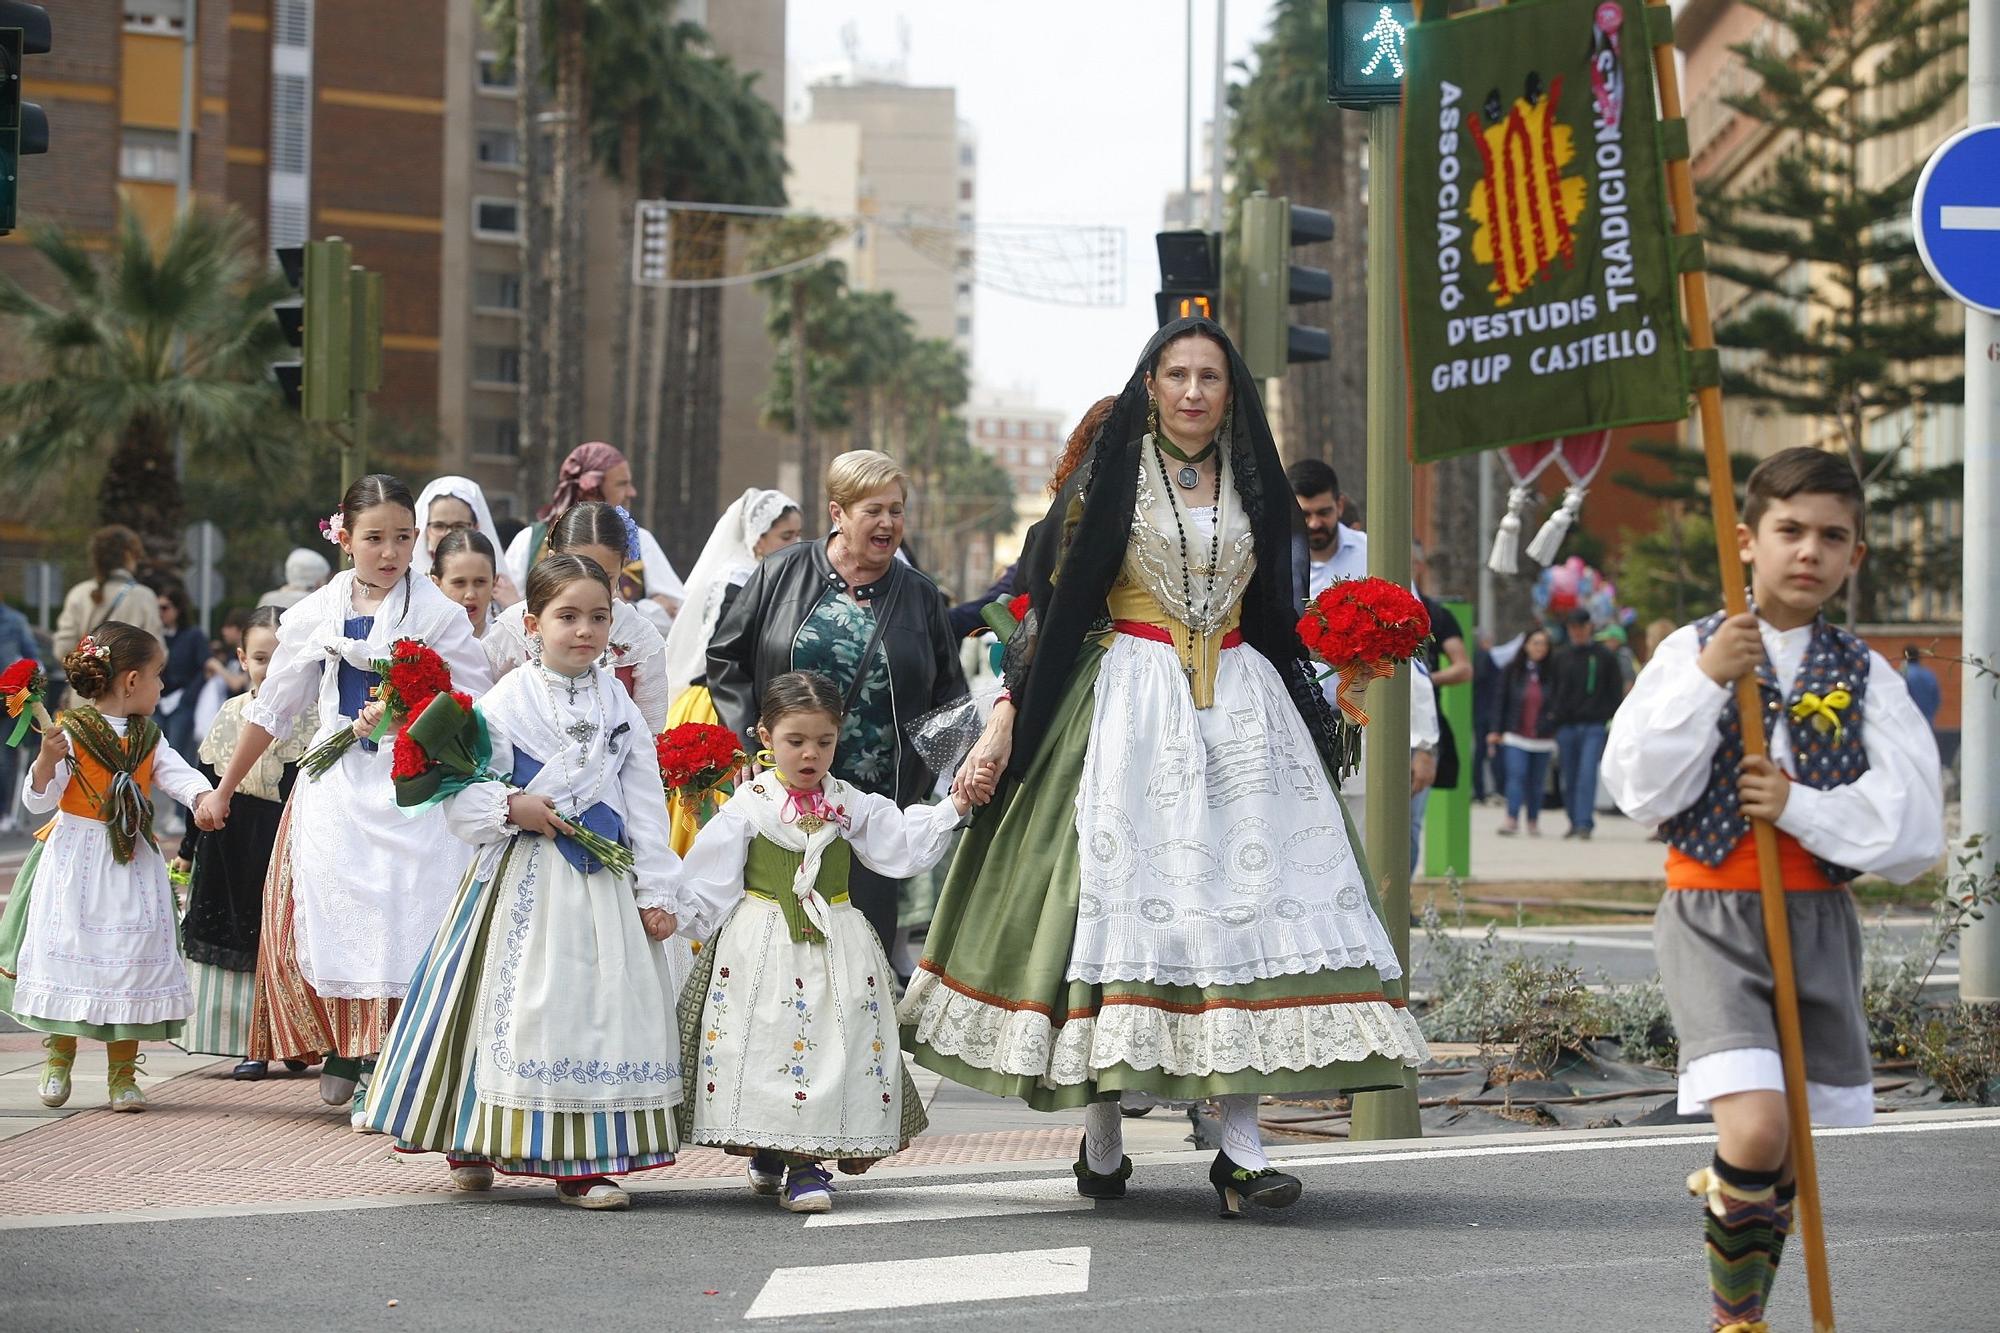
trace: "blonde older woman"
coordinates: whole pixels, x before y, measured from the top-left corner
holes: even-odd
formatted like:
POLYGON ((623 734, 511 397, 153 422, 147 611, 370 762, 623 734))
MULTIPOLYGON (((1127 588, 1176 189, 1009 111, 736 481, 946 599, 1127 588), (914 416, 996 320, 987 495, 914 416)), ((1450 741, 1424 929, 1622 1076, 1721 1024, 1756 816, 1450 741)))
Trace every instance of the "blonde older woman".
MULTIPOLYGON (((708 683, 719 719, 743 737, 749 753, 760 748, 753 732, 766 682, 791 670, 812 670, 829 676, 843 693, 846 709, 833 775, 907 807, 930 794, 937 780, 907 738, 905 727, 920 714, 968 694, 942 594, 927 577, 896 557, 903 539, 909 480, 897 461, 875 450, 844 452, 830 463, 826 480, 830 536, 791 546, 764 559, 724 615, 708 646, 708 683)), ((898 885, 855 865, 849 895, 887 943, 895 926, 898 885)))

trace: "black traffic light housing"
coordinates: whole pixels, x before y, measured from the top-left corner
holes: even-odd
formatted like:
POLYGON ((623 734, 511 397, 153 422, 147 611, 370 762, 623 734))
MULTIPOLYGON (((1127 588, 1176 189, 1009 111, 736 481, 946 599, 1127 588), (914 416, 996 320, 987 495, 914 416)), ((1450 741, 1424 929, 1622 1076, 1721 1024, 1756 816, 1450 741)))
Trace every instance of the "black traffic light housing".
MULTIPOLYGON (((294 349, 303 349, 305 307, 303 299, 304 265, 304 246, 277 247, 274 252, 281 271, 293 290, 302 295, 274 304, 272 312, 287 343, 294 349)), ((302 351, 292 359, 274 363, 271 372, 290 408, 295 412, 302 410, 303 364, 302 351)))
POLYGON ((49 53, 52 48, 52 27, 46 10, 40 5, 13 0, 0 0, 0 235, 12 230, 16 221, 19 191, 20 157, 47 153, 50 140, 48 117, 38 105, 22 100, 25 56, 49 53))
POLYGON ((1280 377, 1288 364, 1331 359, 1331 338, 1328 329, 1290 323, 1291 305, 1328 301, 1332 294, 1331 276, 1327 269, 1289 262, 1291 247, 1332 240, 1335 229, 1331 213, 1257 193, 1245 200, 1241 210, 1244 273, 1242 353, 1253 374, 1260 378, 1280 377))
POLYGON ((1184 317, 1201 316, 1219 320, 1222 288, 1221 271, 1221 235, 1203 230, 1176 230, 1156 233, 1156 243, 1161 273, 1161 290, 1155 294, 1157 323, 1162 327, 1184 317))

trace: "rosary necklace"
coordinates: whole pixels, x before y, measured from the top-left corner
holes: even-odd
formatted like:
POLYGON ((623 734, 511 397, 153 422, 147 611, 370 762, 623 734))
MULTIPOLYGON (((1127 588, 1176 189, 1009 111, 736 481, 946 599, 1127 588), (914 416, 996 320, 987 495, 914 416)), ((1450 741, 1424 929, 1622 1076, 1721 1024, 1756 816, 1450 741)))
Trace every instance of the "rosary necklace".
MULTIPOLYGON (((1217 445, 1214 440, 1193 455, 1187 454, 1175 445, 1163 432, 1155 433, 1154 442, 1159 449, 1171 455, 1182 464, 1174 479, 1183 490, 1193 490, 1199 483, 1198 465, 1206 461, 1215 454, 1217 445)), ((1163 481, 1167 478, 1163 459, 1161 463, 1163 481)))
MULTIPOLYGON (((1219 551, 1222 523, 1220 501, 1222 475, 1218 466, 1215 474, 1214 503, 1215 513, 1208 570, 1206 577, 1206 598, 1202 613, 1205 617, 1213 611, 1215 584, 1219 563, 1219 551)), ((1195 616, 1192 593, 1191 559, 1185 525, 1181 515, 1182 503, 1169 492, 1169 498, 1178 533, 1183 569, 1184 595, 1190 620, 1195 616)), ((1155 453, 1163 483, 1168 481, 1164 456, 1155 453)), ((1184 663, 1183 670, 1192 678, 1192 664, 1184 663)), ((1185 468, 1183 473, 1191 473, 1193 468, 1185 468)), ((1190 623, 1191 632, 1197 628, 1190 623)))

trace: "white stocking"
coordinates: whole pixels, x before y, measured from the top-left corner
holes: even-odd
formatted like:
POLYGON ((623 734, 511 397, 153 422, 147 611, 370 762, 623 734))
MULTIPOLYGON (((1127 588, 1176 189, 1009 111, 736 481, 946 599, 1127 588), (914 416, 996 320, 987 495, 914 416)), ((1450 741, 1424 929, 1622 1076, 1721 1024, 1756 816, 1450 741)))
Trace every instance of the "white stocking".
POLYGON ((1085 1109, 1084 1130, 1085 1165, 1093 1174, 1108 1175, 1119 1172, 1124 1156, 1122 1142, 1122 1117, 1118 1100, 1101 1100, 1091 1102, 1085 1109))
POLYGON ((1262 1144, 1258 1116, 1260 1097, 1254 1094, 1231 1094, 1216 1099, 1222 1122, 1222 1151, 1237 1167, 1252 1171, 1267 1169, 1270 1164, 1262 1144))

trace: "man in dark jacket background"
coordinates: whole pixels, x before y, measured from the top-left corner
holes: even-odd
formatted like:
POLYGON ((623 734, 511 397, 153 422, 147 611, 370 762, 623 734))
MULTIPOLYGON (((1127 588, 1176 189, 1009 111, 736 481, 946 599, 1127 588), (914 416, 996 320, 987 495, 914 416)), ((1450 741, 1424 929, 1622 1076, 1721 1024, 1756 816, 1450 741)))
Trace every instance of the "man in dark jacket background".
POLYGON ((1567 643, 1553 655, 1550 711, 1555 724, 1562 790, 1570 825, 1564 837, 1590 839, 1594 826, 1598 771, 1606 742, 1608 725, 1624 695, 1624 677, 1614 651, 1594 639, 1591 612, 1579 606, 1566 616, 1567 643))

